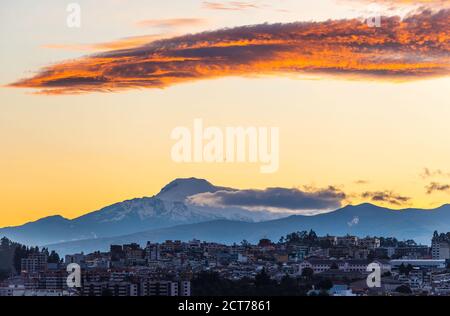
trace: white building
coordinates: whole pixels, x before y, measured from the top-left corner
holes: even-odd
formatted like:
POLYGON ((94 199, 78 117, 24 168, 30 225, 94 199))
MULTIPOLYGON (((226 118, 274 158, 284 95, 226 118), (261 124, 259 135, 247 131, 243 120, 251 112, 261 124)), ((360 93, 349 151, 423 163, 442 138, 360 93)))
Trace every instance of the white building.
POLYGON ((445 241, 433 241, 432 246, 432 258, 436 260, 442 259, 447 260, 445 259, 450 259, 450 243, 445 241))
POLYGON ((191 290, 190 281, 184 281, 178 282, 166 281, 146 280, 142 280, 140 284, 141 293, 139 294, 142 296, 191 296, 191 290))
POLYGON ((65 256, 65 263, 68 264, 75 263, 79 265, 81 265, 85 263, 85 255, 82 253, 78 254, 68 255, 65 256))
MULTIPOLYGON (((300 266, 301 271, 306 268, 312 269, 315 273, 319 273, 331 270, 333 266, 338 268, 338 270, 348 272, 355 272, 366 273, 368 265, 373 262, 366 260, 357 260, 353 259, 347 260, 337 260, 315 259, 309 259, 302 262, 300 266)), ((378 260, 374 262, 380 265, 382 272, 391 271, 391 266, 389 263, 382 260, 378 260)))
POLYGON ((373 237, 365 237, 367 238, 359 239, 358 244, 359 246, 364 247, 368 249, 375 249, 380 247, 381 246, 381 242, 379 238, 373 237))
POLYGON ((346 246, 357 246, 359 241, 358 237, 354 236, 346 235, 348 236, 337 237, 337 245, 346 246))
POLYGON ((446 266, 446 261, 442 259, 437 260, 425 259, 398 259, 394 260, 390 260, 390 263, 393 269, 395 268, 399 268, 402 264, 405 266, 412 265, 410 266, 414 267, 433 269, 444 269, 446 266))
POLYGON ((28 256, 28 258, 22 258, 21 261, 21 272, 28 273, 35 273, 46 270, 47 266, 47 262, 48 256, 44 253, 38 252, 40 253, 33 253, 28 256))

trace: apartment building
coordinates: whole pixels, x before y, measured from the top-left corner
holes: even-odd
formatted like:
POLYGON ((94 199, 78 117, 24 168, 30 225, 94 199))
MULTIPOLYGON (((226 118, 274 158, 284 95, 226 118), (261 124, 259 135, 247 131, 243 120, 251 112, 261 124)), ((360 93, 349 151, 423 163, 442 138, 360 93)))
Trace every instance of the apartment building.
POLYGON ((447 241, 442 241, 437 240, 433 241, 431 250, 432 254, 432 258, 436 260, 443 259, 445 260, 450 259, 450 243, 447 241))
POLYGON ((167 281, 145 280, 141 280, 140 285, 140 295, 143 296, 191 296, 191 286, 189 281, 181 281, 179 282, 167 281))
POLYGON ((44 253, 35 253, 31 254, 26 258, 21 259, 21 272, 30 274, 35 273, 46 270, 47 266, 47 262, 48 256, 44 253))
POLYGON ((357 246, 359 241, 358 237, 354 236, 346 235, 348 236, 337 237, 337 245, 344 246, 357 246))
POLYGON ((362 247, 372 250, 380 247, 381 246, 381 242, 379 238, 373 237, 367 237, 365 238, 359 239, 358 244, 361 248, 362 247))

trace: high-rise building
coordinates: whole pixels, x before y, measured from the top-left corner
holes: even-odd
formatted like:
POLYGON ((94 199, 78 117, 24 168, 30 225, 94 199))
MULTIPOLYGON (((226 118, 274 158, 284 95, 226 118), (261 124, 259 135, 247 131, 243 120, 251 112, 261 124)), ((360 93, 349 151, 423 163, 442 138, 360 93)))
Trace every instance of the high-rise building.
POLYGON ((437 260, 440 259, 446 259, 444 260, 450 259, 450 243, 447 241, 433 240, 432 245, 432 258, 437 260))

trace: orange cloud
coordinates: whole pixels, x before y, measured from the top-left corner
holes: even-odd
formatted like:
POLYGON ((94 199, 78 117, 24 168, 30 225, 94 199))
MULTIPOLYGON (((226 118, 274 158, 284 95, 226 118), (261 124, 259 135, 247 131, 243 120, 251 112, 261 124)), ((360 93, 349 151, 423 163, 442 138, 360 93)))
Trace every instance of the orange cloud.
POLYGON ((11 86, 41 89, 40 93, 55 94, 115 91, 138 88, 162 88, 181 82, 229 76, 297 74, 319 74, 367 79, 394 80, 407 80, 450 75, 450 9, 437 12, 425 11, 402 20, 397 17, 385 17, 381 27, 371 27, 357 19, 328 21, 317 23, 267 24, 241 27, 178 37, 157 41, 129 49, 111 51, 49 66, 33 77, 16 82, 11 86))
POLYGON ((176 18, 172 19, 157 19, 138 21, 137 25, 141 27, 146 27, 167 28, 172 28, 190 26, 199 26, 204 25, 208 22, 204 19, 196 18, 176 18))
POLYGON ((448 3, 448 0, 363 0, 363 1, 375 3, 378 2, 382 3, 401 4, 443 4, 448 3))
POLYGON ((367 4, 374 3, 388 5, 393 7, 404 6, 421 6, 437 8, 446 8, 450 6, 450 1, 448 0, 340 0, 338 1, 352 2, 369 3, 367 4))
POLYGON ((203 7, 207 9, 214 10, 240 11, 250 9, 255 9, 260 8, 260 5, 255 2, 232 1, 224 2, 216 2, 204 1, 203 3, 203 7))
POLYGON ((94 52, 114 50, 127 49, 139 46, 144 45, 152 41, 158 40, 163 38, 163 36, 158 34, 154 35, 149 35, 129 37, 110 42, 99 43, 95 44, 48 44, 43 46, 44 48, 55 49, 59 49, 73 51, 87 51, 94 52))

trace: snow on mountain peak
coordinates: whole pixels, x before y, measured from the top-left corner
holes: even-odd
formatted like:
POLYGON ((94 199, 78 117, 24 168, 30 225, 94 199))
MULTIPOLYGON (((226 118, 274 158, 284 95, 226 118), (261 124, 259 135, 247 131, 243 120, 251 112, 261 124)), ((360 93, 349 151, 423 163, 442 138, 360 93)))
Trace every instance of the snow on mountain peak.
POLYGON ((213 185, 209 182, 207 180, 195 178, 180 178, 173 181, 168 184, 158 193, 156 197, 163 200, 172 201, 179 201, 183 202, 188 196, 190 196, 201 193, 210 192, 215 192, 219 190, 225 189, 226 188, 217 187, 213 185))

